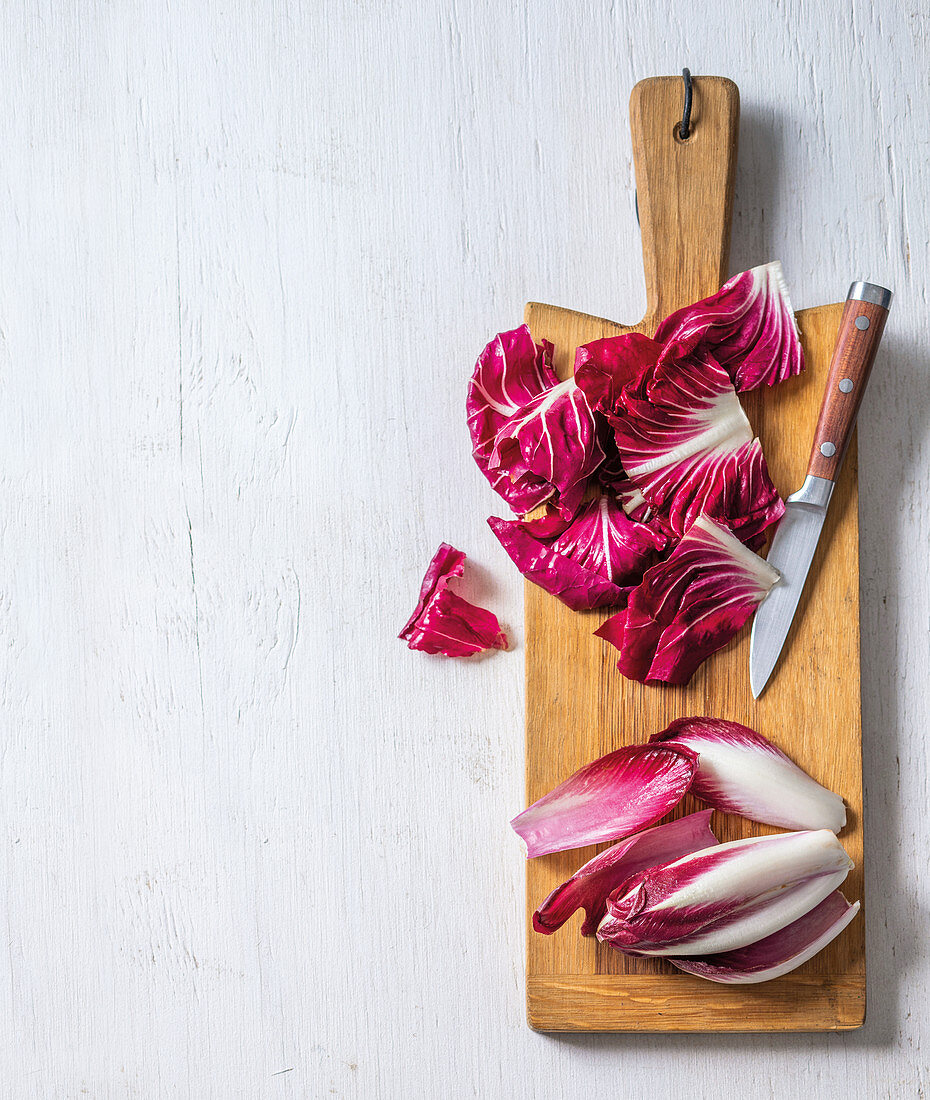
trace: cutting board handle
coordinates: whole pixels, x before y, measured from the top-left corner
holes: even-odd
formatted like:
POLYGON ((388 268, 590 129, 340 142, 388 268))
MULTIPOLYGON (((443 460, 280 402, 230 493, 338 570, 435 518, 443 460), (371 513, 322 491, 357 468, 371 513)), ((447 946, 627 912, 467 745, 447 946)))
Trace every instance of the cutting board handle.
POLYGON ((739 120, 739 92, 735 83, 723 77, 693 77, 693 101, 690 136, 684 141, 677 135, 685 96, 682 77, 649 78, 636 84, 631 94, 630 111, 647 303, 644 325, 650 333, 668 313, 715 292, 726 278, 727 270, 739 120))

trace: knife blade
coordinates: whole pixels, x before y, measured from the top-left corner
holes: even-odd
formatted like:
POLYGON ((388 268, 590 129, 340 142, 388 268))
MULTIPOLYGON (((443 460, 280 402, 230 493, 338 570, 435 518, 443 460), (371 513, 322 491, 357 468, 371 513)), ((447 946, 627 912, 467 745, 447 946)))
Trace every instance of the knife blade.
POLYGON ((838 472, 848 445, 876 355, 892 298, 891 290, 860 280, 851 285, 844 307, 808 465, 808 473, 801 488, 786 500, 786 511, 777 528, 767 559, 782 575, 755 613, 750 639, 750 684, 754 698, 759 698, 776 666, 795 615, 821 534, 838 472))

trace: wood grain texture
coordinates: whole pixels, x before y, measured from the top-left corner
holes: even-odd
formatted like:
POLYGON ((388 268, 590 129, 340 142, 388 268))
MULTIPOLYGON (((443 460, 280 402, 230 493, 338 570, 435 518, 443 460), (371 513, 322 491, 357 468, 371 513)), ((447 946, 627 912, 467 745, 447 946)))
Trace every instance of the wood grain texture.
POLYGON ((859 301, 847 301, 844 305, 837 337, 824 389, 824 399, 814 432, 808 467, 808 474, 834 481, 845 455, 868 383, 888 316, 888 310, 877 304, 859 301), (825 454, 822 449, 826 445, 832 445, 832 453, 825 454))
POLYGON ((861 0, 745 5, 644 2, 277 0, 274 4, 7 0, 0 9, 3 169, 0 191, 0 551, 0 1081, 11 1100, 110 1098, 576 1100, 580 1096, 907 1099, 930 1093, 927 922, 930 904, 927 748, 930 501, 930 285, 924 263, 930 172, 922 113, 930 64, 930 15, 919 5, 877 5, 861 0), (523 582, 485 523, 503 506, 473 465, 463 410, 466 380, 479 349, 535 298, 629 321, 644 314, 641 250, 634 210, 627 100, 636 80, 688 66, 737 81, 742 111, 729 273, 781 258, 796 308, 842 298, 855 275, 893 287, 897 296, 859 421, 862 657, 869 1012, 864 1029, 823 1035, 540 1035, 525 1026, 524 859, 506 821, 523 807, 523 582), (476 663, 412 655, 397 639, 430 556, 444 539, 468 552, 466 593, 499 613, 515 648, 476 663))

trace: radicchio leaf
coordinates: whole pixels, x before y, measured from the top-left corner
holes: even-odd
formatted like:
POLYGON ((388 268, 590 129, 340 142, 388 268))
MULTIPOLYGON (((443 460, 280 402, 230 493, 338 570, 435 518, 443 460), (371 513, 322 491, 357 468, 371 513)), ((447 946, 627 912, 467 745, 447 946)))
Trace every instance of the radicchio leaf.
POLYGON ((506 422, 543 391, 559 383, 549 363, 551 344, 535 345, 527 325, 499 334, 485 347, 478 360, 469 387, 466 405, 475 461, 493 487, 517 514, 524 514, 552 497, 553 487, 544 478, 529 472, 516 473, 512 478, 509 470, 492 464, 497 433, 506 422))
POLYGON ((674 808, 688 790, 696 764, 695 755, 684 749, 660 748, 639 745, 618 749, 585 766, 513 819, 511 825, 526 843, 528 858, 625 837, 646 828, 674 808))
POLYGON ((577 348, 573 375, 578 386, 585 394, 592 409, 597 412, 610 412, 615 408, 624 387, 635 381, 644 370, 655 366, 662 351, 662 344, 639 333, 629 333, 590 342, 577 348))
POLYGON ((799 373, 804 368, 803 353, 780 262, 775 261, 734 276, 715 294, 670 315, 658 327, 654 338, 666 344, 666 354, 678 357, 704 347, 728 371, 738 391, 752 390, 762 384, 772 385, 799 373))
POLYGON ((586 503, 570 522, 553 515, 526 521, 510 521, 492 517, 487 522, 522 574, 576 611, 617 606, 625 602, 627 586, 637 584, 648 566, 665 544, 665 537, 644 524, 631 520, 616 501, 603 492, 586 503))
POLYGON ((785 507, 769 476, 759 440, 755 439, 727 372, 707 354, 663 361, 653 369, 644 371, 635 385, 624 389, 616 407, 607 416, 615 431, 616 445, 626 473, 672 534, 681 537, 700 514, 725 522, 741 540, 759 549, 767 526, 781 517, 785 507))
POLYGON ((700 516, 667 559, 648 569, 641 583, 630 593, 626 608, 605 621, 595 633, 619 649, 618 669, 629 678, 642 682, 655 681, 686 685, 699 665, 712 653, 724 646, 742 627, 779 576, 776 570, 747 548, 724 527, 700 516))
POLYGON ((466 554, 443 542, 431 561, 422 584, 416 608, 398 637, 407 641, 410 649, 456 657, 470 656, 490 648, 507 649, 507 640, 495 615, 489 611, 471 604, 448 588, 449 581, 462 576, 466 554))
POLYGON ((667 863, 687 854, 715 845, 717 841, 709 825, 711 810, 705 810, 636 834, 612 846, 594 857, 548 896, 533 915, 533 926, 538 933, 551 934, 563 925, 577 909, 584 907, 585 919, 581 928, 582 935, 593 936, 606 911, 607 896, 632 875, 649 867, 667 863))
POLYGON ((843 931, 859 911, 860 902, 850 904, 840 891, 834 891, 806 914, 773 934, 744 947, 713 955, 681 958, 669 957, 668 961, 680 969, 707 980, 727 984, 748 984, 768 981, 795 970, 825 947, 843 931))
POLYGON ((571 378, 539 393, 504 421, 498 428, 489 462, 489 469, 506 471, 512 479, 537 478, 549 487, 556 506, 566 518, 570 518, 581 503, 589 477, 605 458, 598 441, 596 423, 585 395, 571 378))
POLYGON ((624 952, 636 955, 708 955, 744 947, 774 934, 816 907, 841 884, 854 864, 831 831, 817 830, 748 838, 723 844, 635 874, 607 898, 607 914, 598 926, 597 938, 624 952))
POLYGON ((791 829, 829 829, 837 834, 846 824, 846 809, 840 797, 819 784, 762 735, 739 723, 708 717, 691 717, 676 720, 665 730, 649 739, 651 744, 665 743, 684 746, 699 754, 698 767, 690 792, 716 809, 741 815, 755 821, 791 829))

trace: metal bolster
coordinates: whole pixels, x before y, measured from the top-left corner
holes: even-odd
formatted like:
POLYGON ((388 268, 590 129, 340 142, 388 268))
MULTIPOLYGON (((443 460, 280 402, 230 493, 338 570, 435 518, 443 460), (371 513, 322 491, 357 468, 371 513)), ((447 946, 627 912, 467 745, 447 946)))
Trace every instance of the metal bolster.
POLYGON ((793 503, 811 506, 820 509, 826 509, 833 493, 834 483, 828 479, 808 474, 800 490, 788 497, 788 503, 793 503))
POLYGON ((891 291, 878 285, 863 281, 857 281, 852 283, 846 299, 872 303, 878 305, 887 310, 890 306, 893 296, 891 291))

